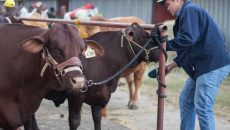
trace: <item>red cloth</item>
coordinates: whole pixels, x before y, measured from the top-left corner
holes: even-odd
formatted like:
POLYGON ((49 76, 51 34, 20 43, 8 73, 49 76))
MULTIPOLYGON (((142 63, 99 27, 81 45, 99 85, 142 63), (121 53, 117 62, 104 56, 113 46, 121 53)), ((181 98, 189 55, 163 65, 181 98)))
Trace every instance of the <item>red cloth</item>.
POLYGON ((31 6, 36 7, 36 4, 38 3, 35 3, 31 6))
POLYGON ((70 15, 71 18, 74 19, 75 19, 75 16, 76 12, 82 9, 93 9, 93 5, 92 4, 88 4, 85 6, 83 6, 72 11, 70 15))

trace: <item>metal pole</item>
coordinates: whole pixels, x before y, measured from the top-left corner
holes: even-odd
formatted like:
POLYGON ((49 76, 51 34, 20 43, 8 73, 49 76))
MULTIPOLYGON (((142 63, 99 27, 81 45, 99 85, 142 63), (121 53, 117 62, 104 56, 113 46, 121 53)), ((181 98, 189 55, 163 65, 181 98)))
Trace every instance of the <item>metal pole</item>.
MULTIPOLYGON (((78 24, 83 25, 98 26, 107 27, 124 28, 131 26, 132 23, 125 23, 115 22, 111 22, 95 21, 79 21, 78 24)), ((35 21, 47 22, 64 23, 71 24, 75 24, 76 20, 71 20, 55 19, 50 19, 36 18, 20 17, 16 17, 20 20, 35 21)), ((154 26, 153 24, 139 24, 141 27, 147 30, 151 30, 154 26)))
MULTIPOLYGON (((164 108, 164 98, 163 98, 159 96, 158 97, 158 107, 157 124, 157 130, 163 130, 163 124, 164 108)), ((166 58, 164 54, 162 49, 160 47, 159 54, 159 78, 162 83, 165 83, 165 64, 166 58)), ((161 37, 166 35, 167 33, 165 29, 164 30, 164 26, 159 26, 160 35, 161 37)), ((165 89, 162 85, 158 84, 158 90, 159 94, 160 94, 164 95, 165 93, 165 89)), ((165 42, 163 43, 162 44, 162 45, 166 51, 166 42, 165 42)))

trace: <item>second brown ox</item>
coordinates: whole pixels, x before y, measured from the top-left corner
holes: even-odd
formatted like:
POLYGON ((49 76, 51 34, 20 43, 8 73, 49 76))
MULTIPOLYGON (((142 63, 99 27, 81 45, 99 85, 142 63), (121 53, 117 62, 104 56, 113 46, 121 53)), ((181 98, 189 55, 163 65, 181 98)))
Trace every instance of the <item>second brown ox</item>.
MULTIPOLYGON (((125 71, 123 73, 121 76, 121 77, 125 77, 127 83, 129 88, 129 98, 128 107, 131 109, 137 109, 138 107, 139 98, 140 92, 140 88, 142 84, 144 76, 144 74, 147 64, 146 62, 141 62, 139 65, 134 68, 129 68, 125 71), (135 89, 133 88, 133 84, 135 85, 135 89)), ((108 19, 103 18, 105 17, 99 16, 95 16, 91 18, 90 21, 97 21, 114 22, 131 23, 135 22, 141 24, 146 24, 142 20, 136 17, 120 17, 108 19)), ((83 26, 83 27, 85 31, 88 35, 89 37, 98 32, 111 31, 118 31, 123 29, 121 28, 104 27, 92 26, 83 26)), ((107 105, 106 107, 102 109, 102 116, 106 118, 108 118, 108 116, 107 105)))

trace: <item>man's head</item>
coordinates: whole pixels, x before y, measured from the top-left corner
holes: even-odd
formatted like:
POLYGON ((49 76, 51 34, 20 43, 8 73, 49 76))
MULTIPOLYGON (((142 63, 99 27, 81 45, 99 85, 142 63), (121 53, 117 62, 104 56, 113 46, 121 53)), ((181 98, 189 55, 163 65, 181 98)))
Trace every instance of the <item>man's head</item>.
POLYGON ((64 16, 66 12, 66 6, 61 6, 61 7, 60 11, 62 16, 64 16))
POLYGON ((45 4, 42 5, 42 9, 43 11, 47 10, 47 5, 45 4))
POLYGON ((179 10, 183 5, 186 0, 159 0, 156 2, 162 5, 166 5, 167 6, 167 10, 174 16, 176 16, 178 11, 179 11, 179 10))
POLYGON ((29 14, 30 13, 30 11, 31 13, 34 8, 31 4, 28 9, 29 14))
POLYGON ((51 7, 50 10, 51 14, 54 10, 54 7, 51 7))
POLYGON ((41 13, 42 9, 41 6, 42 8, 42 2, 37 2, 36 4, 37 12, 40 13, 41 13))
POLYGON ((7 7, 15 7, 15 1, 13 0, 6 0, 4 6, 7 7))
POLYGON ((24 3, 22 2, 20 2, 19 7, 22 9, 24 7, 24 3))

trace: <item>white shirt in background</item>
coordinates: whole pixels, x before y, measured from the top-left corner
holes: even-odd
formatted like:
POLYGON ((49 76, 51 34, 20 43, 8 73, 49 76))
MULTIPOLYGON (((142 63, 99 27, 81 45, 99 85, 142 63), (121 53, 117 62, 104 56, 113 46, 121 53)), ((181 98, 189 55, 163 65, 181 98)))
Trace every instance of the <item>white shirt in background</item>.
POLYGON ((71 12, 67 12, 67 14, 66 12, 63 18, 63 19, 67 20, 71 20, 70 13, 71 15, 71 12))
POLYGON ((46 8, 46 10, 41 12, 41 17, 43 18, 47 18, 48 20, 48 15, 47 14, 48 10, 46 8))
POLYGON ((28 12, 26 8, 24 6, 20 11, 20 16, 22 17, 26 17, 28 14, 28 12))

